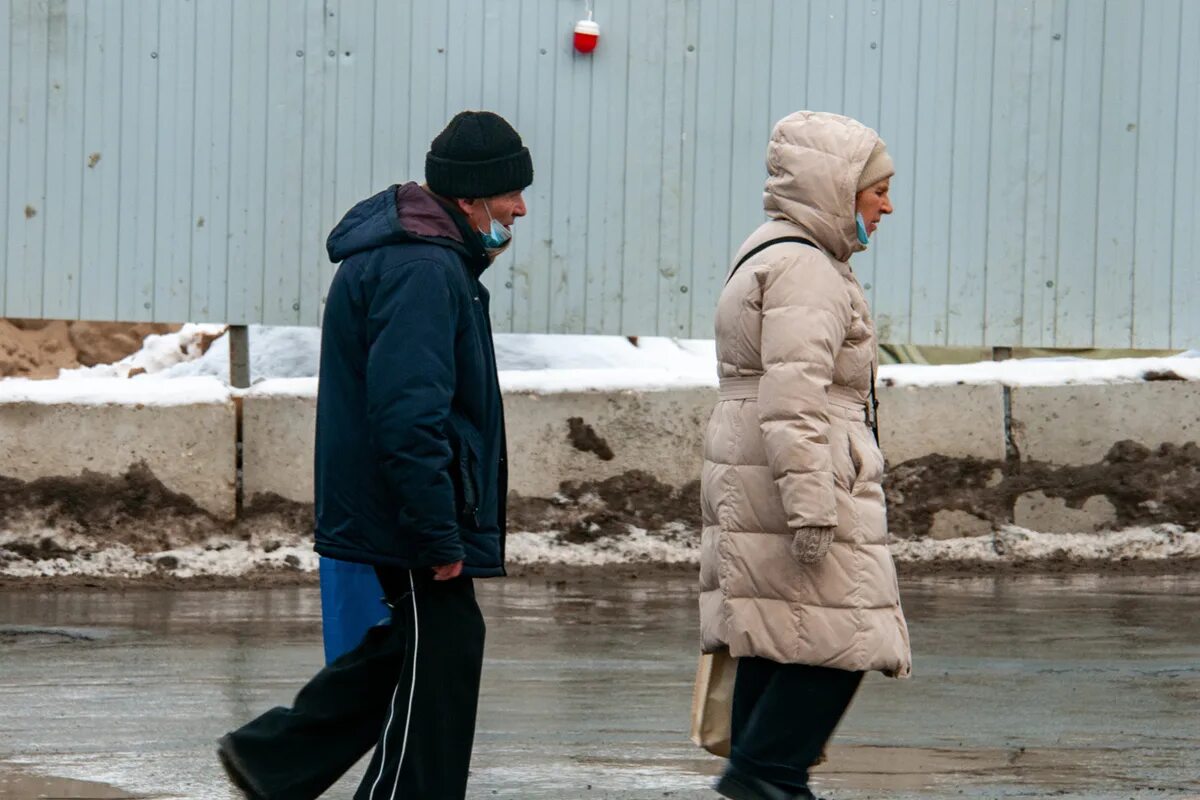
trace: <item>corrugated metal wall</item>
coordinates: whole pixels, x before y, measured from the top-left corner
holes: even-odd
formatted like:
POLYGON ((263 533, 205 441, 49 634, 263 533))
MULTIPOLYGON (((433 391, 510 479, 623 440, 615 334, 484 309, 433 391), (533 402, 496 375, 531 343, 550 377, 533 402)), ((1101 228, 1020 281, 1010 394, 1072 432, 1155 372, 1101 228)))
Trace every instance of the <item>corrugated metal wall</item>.
POLYGON ((350 204, 392 182, 421 176, 427 143, 457 109, 486 106, 512 119, 533 150, 537 177, 512 249, 490 273, 498 330, 710 336, 713 304, 732 250, 760 219, 765 143, 773 120, 802 107, 841 111, 880 129, 899 165, 893 196, 898 212, 881 227, 874 252, 856 259, 887 341, 931 344, 1180 347, 1199 341, 1200 162, 1196 153, 1200 116, 1200 2, 1174 0, 594 0, 603 40, 593 56, 577 56, 570 47, 571 25, 585 14, 584 0, 124 0, 9 0, 0 19, 0 85, 10 100, 0 107, 7 157, 0 161, 0 308, 5 316, 316 324, 331 268, 323 256, 324 235, 350 204))

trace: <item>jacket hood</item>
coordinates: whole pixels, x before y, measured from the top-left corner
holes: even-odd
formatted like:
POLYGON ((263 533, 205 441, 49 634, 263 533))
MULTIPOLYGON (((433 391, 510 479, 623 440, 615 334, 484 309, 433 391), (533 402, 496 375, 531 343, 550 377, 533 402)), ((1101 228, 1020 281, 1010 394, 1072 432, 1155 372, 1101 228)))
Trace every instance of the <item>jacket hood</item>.
POLYGON ((798 111, 779 121, 773 130, 767 152, 768 177, 764 192, 764 208, 771 218, 789 220, 810 234, 814 240, 839 261, 846 261, 854 253, 867 249, 856 238, 855 199, 858 180, 872 151, 880 137, 873 130, 850 118, 825 112, 798 111))
POLYGON ((330 261, 339 262, 355 254, 388 245, 408 243, 427 243, 446 247, 459 253, 478 274, 490 263, 478 234, 472 231, 465 218, 452 210, 414 181, 401 185, 394 185, 352 207, 329 235, 326 245, 330 261))

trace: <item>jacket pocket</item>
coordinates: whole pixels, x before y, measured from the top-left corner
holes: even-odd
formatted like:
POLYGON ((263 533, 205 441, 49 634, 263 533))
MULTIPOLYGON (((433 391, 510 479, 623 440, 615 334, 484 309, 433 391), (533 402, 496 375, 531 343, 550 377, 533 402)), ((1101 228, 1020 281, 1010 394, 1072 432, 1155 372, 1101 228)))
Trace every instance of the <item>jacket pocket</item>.
POLYGON ((862 434, 855 432, 847 432, 849 454, 853 468, 853 481, 851 485, 851 491, 861 483, 882 483, 884 465, 882 453, 873 441, 867 441, 862 434))
POLYGON ((454 460, 451 471, 451 477, 454 485, 457 503, 457 515, 459 523, 476 530, 480 528, 479 514, 481 502, 481 470, 480 445, 473 430, 465 420, 452 417, 449 427, 454 460))
POLYGON ((856 482, 859 471, 859 466, 855 458, 854 449, 852 438, 847 430, 841 425, 833 424, 830 428, 829 438, 832 464, 835 482, 840 487, 848 491, 852 490, 856 482))
POLYGON ((474 528, 479 528, 478 514, 479 508, 479 486, 474 474, 474 466, 477 461, 473 456, 469 447, 464 447, 459 462, 459 466, 463 490, 460 517, 474 528))

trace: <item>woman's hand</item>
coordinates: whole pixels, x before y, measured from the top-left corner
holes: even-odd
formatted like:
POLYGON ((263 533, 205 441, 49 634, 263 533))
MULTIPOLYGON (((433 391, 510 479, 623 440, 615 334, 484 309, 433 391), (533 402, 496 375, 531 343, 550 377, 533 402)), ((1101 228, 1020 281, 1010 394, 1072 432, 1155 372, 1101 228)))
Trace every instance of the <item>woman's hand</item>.
POLYGON ((794 535, 791 550, 793 555, 799 563, 812 564, 821 561, 826 555, 833 540, 836 529, 835 527, 805 527, 797 530, 794 535))

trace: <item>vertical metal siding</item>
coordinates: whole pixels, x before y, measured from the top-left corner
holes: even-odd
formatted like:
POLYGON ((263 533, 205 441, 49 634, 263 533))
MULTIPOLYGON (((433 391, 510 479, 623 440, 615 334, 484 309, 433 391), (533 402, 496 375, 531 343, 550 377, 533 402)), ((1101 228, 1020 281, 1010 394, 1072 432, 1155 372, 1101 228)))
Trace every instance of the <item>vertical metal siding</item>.
POLYGON ((457 109, 487 107, 513 120, 534 153, 536 179, 511 249, 487 275, 497 330, 710 336, 714 303, 733 251, 760 219, 765 143, 774 120, 805 106, 850 114, 881 131, 897 162, 894 216, 882 225, 875 246, 854 259, 886 340, 929 344, 1184 347, 1200 339, 1198 239, 1200 75, 1200 6, 1180 0, 594 0, 603 38, 595 55, 581 56, 571 48, 571 27, 586 12, 584 0, 266 0, 247 4, 228 0, 13 0, 0 15, 0 127, 6 147, 0 167, 0 310, 5 316, 316 324, 332 270, 323 252, 326 233, 354 202, 394 182, 421 177, 428 142, 457 109))
POLYGON ((1173 255, 1171 242, 1174 192, 1163 190, 1174 185, 1175 165, 1155 154, 1176 152, 1176 112, 1178 97, 1157 91, 1159 86, 1174 86, 1180 74, 1182 0, 1156 3, 1155 13, 1143 16, 1137 29, 1146 58, 1141 70, 1139 91, 1140 107, 1135 161, 1138 165, 1134 195, 1136 221, 1133 239, 1133 278, 1132 329, 1134 346, 1151 347, 1153 342, 1168 340, 1171 334, 1171 279, 1173 255))
MULTIPOLYGON (((1173 163, 1174 173, 1171 289, 1171 338, 1173 342, 1195 342, 1200 340, 1200 314, 1196 311, 1200 300, 1200 268, 1197 264, 1197 254, 1200 250, 1200 156, 1197 152, 1197 133, 1200 129, 1200 80, 1195 79, 1200 73, 1200 50, 1194 46, 1200 26, 1200 4, 1188 0, 1183 3, 1180 24, 1181 46, 1179 68, 1173 79, 1159 88, 1168 98, 1172 89, 1177 93, 1176 109, 1177 123, 1173 163)), ((1161 191, 1169 191, 1168 186, 1156 187, 1161 191)))

